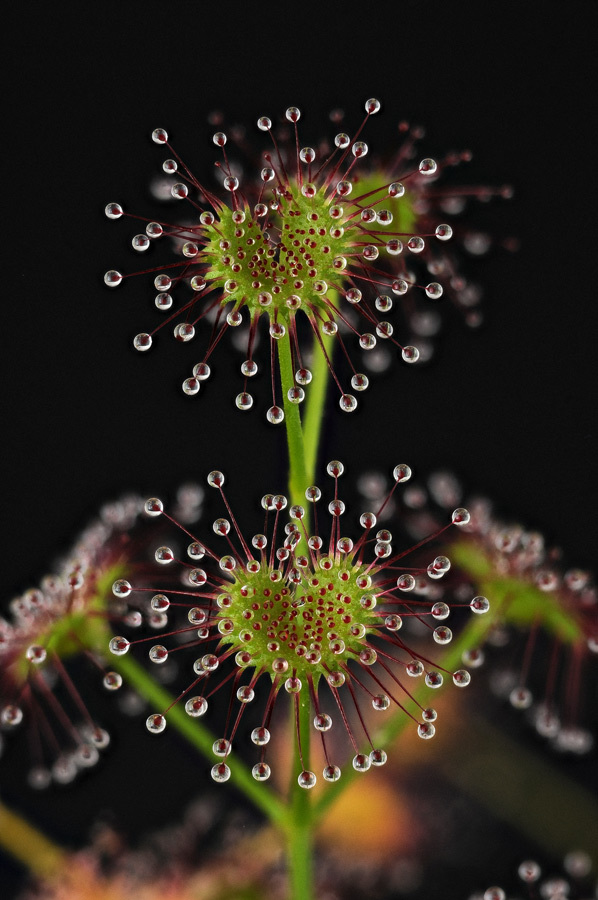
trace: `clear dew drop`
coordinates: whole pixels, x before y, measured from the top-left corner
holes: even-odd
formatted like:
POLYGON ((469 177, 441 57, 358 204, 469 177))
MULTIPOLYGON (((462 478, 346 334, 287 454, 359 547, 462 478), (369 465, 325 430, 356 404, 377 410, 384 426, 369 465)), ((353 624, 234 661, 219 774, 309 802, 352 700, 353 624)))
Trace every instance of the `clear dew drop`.
POLYGON ((453 512, 451 517, 453 524, 460 526, 467 525, 470 521, 470 514, 468 510, 464 508, 456 508, 453 512))
POLYGON ((390 631, 395 632, 401 629, 402 625, 402 621, 401 617, 395 614, 390 614, 385 617, 384 622, 386 628, 390 631))
POLYGON ((347 394, 343 394, 339 400, 339 405, 342 411, 348 412, 352 412, 356 409, 358 404, 356 399, 353 395, 347 394))
POLYGON ((296 371, 295 376, 296 383, 299 385, 304 386, 308 385, 312 379, 312 374, 310 370, 306 368, 301 368, 296 371))
POLYGON ((218 756, 224 758, 229 754, 231 749, 231 745, 230 741, 224 738, 220 738, 215 740, 213 744, 212 749, 213 753, 218 756))
POLYGON ((404 574, 399 576, 397 580, 397 587, 402 591, 406 592, 410 591, 414 589, 416 584, 415 578, 409 574, 404 574))
POLYGON ((392 324, 386 321, 379 321, 376 326, 376 333, 379 338, 383 339, 387 339, 391 337, 393 333, 393 328, 392 324))
POLYGON ((374 749, 370 752, 369 757, 372 765, 379 767, 385 765, 388 759, 387 754, 384 750, 380 749, 374 749))
POLYGON ((193 369, 193 374, 199 381, 203 381, 207 380, 210 376, 211 370, 207 363, 198 363, 193 369))
POLYGON ((117 690, 121 687, 123 682, 122 677, 119 673, 112 671, 106 673, 103 679, 103 686, 108 690, 113 691, 117 690))
POLYGON ((161 144, 165 144, 168 140, 168 134, 165 129, 158 128, 153 131, 151 136, 154 143, 161 144))
POLYGON ((483 900, 506 900, 506 895, 503 889, 497 886, 494 886, 489 888, 484 892, 483 896, 483 900))
POLYGON ((0 716, 0 724, 7 727, 15 727, 21 723, 23 719, 23 712, 21 708, 13 704, 8 704, 1 709, 0 716))
POLYGON ((161 500, 157 498, 149 498, 144 505, 144 510, 145 514, 151 517, 156 517, 162 514, 163 510, 163 504, 161 500))
POLYGON ((258 371, 258 367, 254 360, 249 359, 244 361, 241 365, 241 373, 246 377, 252 377, 256 375, 258 371))
POLYGON ((169 547, 165 546, 162 546, 157 548, 154 554, 154 557, 157 563, 161 565, 167 565, 173 562, 175 558, 173 550, 169 547))
POLYGON ((264 746, 268 744, 271 736, 269 730, 263 726, 258 727, 254 728, 251 734, 251 738, 252 742, 258 746, 264 746))
POLYGON ((390 706, 390 698, 385 694, 377 694, 372 699, 372 704, 373 708, 377 711, 383 711, 387 710, 390 706))
POLYGON ((442 285, 437 282, 431 282, 425 287, 425 292, 428 297, 432 299, 439 299, 443 294, 443 289, 442 285))
POLYGON ((123 209, 121 205, 117 203, 113 202, 107 204, 105 208, 105 214, 109 219, 114 220, 120 218, 123 214, 123 209))
POLYGON ((359 753, 355 755, 352 761, 353 768, 358 772, 363 773, 369 770, 372 764, 369 754, 363 754, 359 753))
POLYGON ((32 663, 36 665, 42 664, 47 659, 47 653, 44 647, 38 644, 31 644, 26 651, 26 658, 32 663))
POLYGON ((242 410, 249 410, 253 405, 253 398, 251 394, 247 392, 242 392, 237 395, 235 399, 235 403, 238 408, 242 410))
POLYGON ((181 342, 187 342, 193 339, 195 335, 195 327, 189 323, 178 323, 175 327, 173 332, 175 339, 181 342))
POLYGON ((376 338, 373 334, 369 333, 365 333, 359 336, 359 341, 360 347, 364 350, 373 350, 375 347, 377 342, 376 338))
POLYGON ((432 606, 431 611, 431 615, 436 619, 440 621, 444 620, 449 616, 450 612, 450 608, 446 603, 442 602, 437 602, 432 606))
POLYGON ((541 874, 541 869, 537 862, 530 860, 525 860, 518 866, 518 874, 522 881, 528 883, 532 883, 538 880, 541 874))
POLYGON ((275 405, 268 409, 266 416, 267 420, 272 424, 280 424, 284 419, 284 413, 283 409, 275 405))
POLYGON ((194 696, 186 701, 185 706, 185 712, 190 716, 195 718, 203 716, 207 710, 208 706, 208 703, 204 696, 194 696))
POLYGON ((166 612, 170 607, 170 601, 165 594, 155 594, 150 601, 150 608, 154 610, 154 612, 166 612))
POLYGON ((71 783, 75 778, 77 774, 77 766, 73 756, 62 755, 58 758, 52 767, 52 777, 57 783, 65 785, 71 783))
POLYGON ((442 686, 443 682, 443 677, 441 673, 437 671, 431 671, 425 674, 425 682, 427 686, 431 688, 436 689, 442 686))
POLYGON ((183 381, 182 386, 183 393, 184 393, 188 396, 193 396, 197 395, 199 391, 201 386, 199 380, 194 377, 189 377, 183 381))
POLYGON ((150 241, 149 237, 145 234, 138 234, 133 237, 132 241, 132 245, 133 249, 139 252, 143 252, 147 250, 150 245, 150 241))
POLYGON ((270 766, 264 762, 259 762, 253 766, 252 771, 252 775, 255 780, 262 782, 267 780, 270 778, 271 772, 270 766))
POLYGON ((110 270, 105 273, 104 278, 104 283, 108 286, 113 288, 121 284, 123 277, 121 273, 116 270, 110 270))
POLYGON ((396 238, 394 238, 389 240, 386 244, 386 250, 388 254, 392 256, 396 256, 401 254, 403 250, 403 245, 402 241, 396 238))
POLYGON ((163 732, 166 726, 166 719, 164 715, 160 714, 152 714, 147 718, 146 723, 147 730, 151 733, 156 734, 163 732))
POLYGON ((301 387, 294 387, 289 389, 287 394, 289 402, 296 404, 302 403, 305 397, 305 393, 301 387))
POLYGON ((403 296, 408 292, 410 285, 406 280, 402 279, 396 279, 391 283, 391 288, 392 292, 398 296, 403 296))
POLYGON ((377 660, 377 653, 372 647, 366 646, 360 651, 359 656, 359 661, 362 663, 360 664, 369 666, 374 664, 377 660))
POLYGON ((149 658, 152 663, 158 664, 162 664, 167 661, 168 657, 168 650, 162 645, 155 645, 150 648, 149 653, 149 658))
POLYGON ((480 648, 471 648, 463 651, 462 658, 463 663, 470 668, 479 668, 484 664, 485 658, 485 652, 480 648))
POLYGON ((414 363, 418 361, 420 357, 420 353, 418 349, 414 346, 408 345, 410 346, 405 346, 402 350, 402 357, 405 362, 410 363, 414 363))
POLYGON ((341 461, 337 460, 332 460, 327 464, 326 469, 328 475, 332 477, 337 478, 343 475, 344 471, 344 465, 341 461))
POLYGON ((167 311, 172 307, 173 303, 173 299, 171 294, 167 292, 160 292, 155 296, 155 307, 161 311, 167 311))
POLYGON ((458 687, 464 687, 470 684, 471 680, 471 676, 469 672, 464 669, 460 669, 453 673, 453 680, 454 684, 458 687))
POLYGON ((212 767, 211 772, 211 776, 214 781, 218 783, 223 783, 229 780, 231 773, 229 766, 224 763, 218 763, 212 767))
POLYGON ((304 770, 299 774, 298 778, 298 782, 299 786, 305 789, 310 789, 314 787, 317 780, 316 775, 312 771, 304 770))
POLYGON ((406 665, 406 673, 411 677, 420 677, 424 672, 424 667, 423 663, 419 660, 413 660, 406 665))
POLYGON ((323 713, 319 713, 314 717, 313 724, 315 729, 321 732, 325 732, 329 730, 332 726, 332 721, 331 717, 327 714, 323 713))
POLYGON ((255 695, 254 689, 246 685, 238 688, 236 696, 240 703, 249 703, 254 699, 255 695))
POLYGON ((489 600, 485 597, 481 596, 475 596, 471 601, 469 605, 472 612, 479 614, 484 614, 488 612, 490 608, 489 600))
POLYGON ((327 679, 328 684, 333 688, 338 688, 344 685, 345 681, 345 677, 344 673, 340 672, 332 672, 328 674, 327 679))
POLYGON ((194 606, 187 614, 188 619, 192 625, 205 625, 208 619, 208 615, 205 609, 201 609, 197 606, 194 606))
POLYGON ((421 160, 419 164, 419 170, 420 174, 429 176, 435 174, 437 170, 437 164, 435 160, 430 158, 426 158, 421 160))
POLYGON ((183 255, 188 258, 193 258, 198 255, 199 251, 199 247, 194 241, 188 241, 183 244, 182 251, 183 255))
POLYGON ((185 199, 188 195, 188 187, 183 183, 178 182, 171 186, 171 194, 174 199, 185 199))
POLYGON ((130 644, 128 640, 121 636, 114 636, 109 643, 109 649, 111 653, 117 656, 123 656, 128 652, 130 644))
POLYGON ((405 193, 405 189, 404 185, 400 182, 395 182, 390 184, 388 188, 388 192, 389 196, 394 198, 398 198, 402 197, 405 193))
POLYGON ((453 234, 453 230, 451 226, 447 224, 439 224, 435 230, 435 234, 436 238, 443 241, 447 241, 451 238, 453 234))
POLYGON ((396 482, 402 483, 410 479, 412 475, 412 470, 408 465, 404 464, 398 464, 393 470, 393 477, 396 482))
POLYGON ((419 236, 413 236, 407 240, 407 246, 410 251, 415 254, 421 253, 425 248, 425 242, 423 238, 419 236))
POLYGON ((287 692, 290 693, 299 693, 302 688, 302 683, 300 679, 296 676, 292 676, 287 678, 284 685, 287 692))
POLYGON ((168 291, 172 285, 172 281, 170 277, 163 273, 155 277, 154 282, 154 287, 159 291, 168 291))
POLYGON ((203 276, 198 275, 194 275, 190 280, 190 285, 192 289, 196 292, 200 292, 204 290, 207 286, 208 282, 203 276))
POLYGON ((417 731, 419 737, 423 739, 430 739, 434 737, 435 733, 435 726, 430 722, 423 722, 418 724, 417 731))
POLYGON ((449 643, 452 639, 452 631, 446 626, 439 626, 433 630, 433 637, 436 643, 441 645, 445 645, 449 643))
POLYGON ((75 754, 75 761, 79 768, 92 768, 99 760, 99 753, 97 747, 92 744, 86 743, 82 743, 77 750, 75 754))
POLYGON ((334 765, 329 765, 324 768, 323 772, 323 776, 324 780, 332 783, 338 781, 341 776, 341 771, 339 767, 334 765))
POLYGON ((519 709, 527 709, 531 706, 533 698, 530 690, 522 686, 517 686, 509 693, 509 701, 514 708, 519 709))
POLYGON ((336 147, 340 149, 345 149, 349 146, 350 142, 350 138, 348 134, 341 132, 335 136, 334 141, 336 147))
POLYGON ((133 345, 136 350, 140 352, 145 352, 151 348, 152 344, 152 336, 148 333, 140 333, 135 336, 133 341, 133 345))

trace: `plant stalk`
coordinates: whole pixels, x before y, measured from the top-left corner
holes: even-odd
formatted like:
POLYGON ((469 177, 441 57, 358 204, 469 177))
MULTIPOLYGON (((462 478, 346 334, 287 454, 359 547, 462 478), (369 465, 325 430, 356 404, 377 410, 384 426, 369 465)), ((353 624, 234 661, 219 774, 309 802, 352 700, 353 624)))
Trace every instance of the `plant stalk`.
POLYGON ((298 777, 304 769, 309 769, 310 747, 310 699, 306 692, 300 692, 296 720, 292 720, 293 738, 295 747, 290 789, 290 801, 287 831, 290 895, 291 900, 313 900, 313 822, 310 790, 299 786, 298 777))
POLYGON ((67 856, 66 852, 19 815, 8 808, 0 800, 0 846, 35 875, 41 877, 47 877, 56 873, 65 862, 67 856))
MULTIPOLYGON (((317 339, 314 343, 313 359, 311 366, 312 378, 305 404, 305 414, 303 420, 305 467, 308 485, 315 483, 318 453, 324 417, 324 410, 329 378, 329 370, 326 358, 317 339)), ((321 335, 322 342, 326 355, 331 358, 334 339, 334 335, 321 335)))

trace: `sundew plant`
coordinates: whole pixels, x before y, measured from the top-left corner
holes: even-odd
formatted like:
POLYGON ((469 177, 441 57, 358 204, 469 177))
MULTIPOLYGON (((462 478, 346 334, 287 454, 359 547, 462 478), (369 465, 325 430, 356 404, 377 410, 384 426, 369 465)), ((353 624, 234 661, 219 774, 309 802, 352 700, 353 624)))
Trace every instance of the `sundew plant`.
MULTIPOLYGON (((0 724, 4 741, 22 741, 31 786, 40 790, 73 783, 110 751, 110 724, 96 719, 91 679, 117 700, 127 690, 133 708, 144 702, 145 729, 159 742, 163 732, 177 731, 222 792, 224 807, 231 787, 264 819, 260 848, 277 847, 278 880, 269 884, 273 861, 266 853, 261 868, 232 853, 227 870, 199 889, 180 874, 161 885, 161 896, 313 899, 356 896, 339 871, 336 883, 323 869, 320 834, 324 821, 350 794, 358 799, 352 813, 358 827, 374 770, 388 769, 387 792, 393 794, 392 760, 415 738, 418 757, 436 767, 431 748, 490 658, 497 658, 510 633, 520 635, 515 664, 494 679, 495 690, 558 752, 578 757, 594 748, 590 720, 598 645, 598 603, 589 573, 562 567, 538 533, 500 520, 487 500, 468 496, 452 474, 440 470, 426 478, 390 444, 387 472, 346 471, 343 459, 322 459, 321 437, 334 435, 335 421, 363 405, 359 428, 369 430, 366 389, 395 392, 405 366, 421 367, 431 357, 450 307, 471 327, 481 320, 479 287, 469 279, 464 251, 481 254, 489 240, 463 216, 466 200, 509 200, 509 186, 468 185, 465 175, 467 151, 427 157, 422 129, 400 122, 392 147, 369 147, 368 120, 382 111, 379 99, 369 98, 361 122, 351 131, 337 109, 315 147, 302 142, 302 110, 290 105, 278 119, 263 116, 245 129, 215 120, 211 143, 216 179, 196 176, 163 126, 150 135, 161 156, 155 215, 146 216, 113 199, 104 212, 142 261, 128 272, 109 268, 103 280, 111 292, 130 280, 140 324, 132 345, 160 365, 161 344, 170 340, 197 348, 193 367, 177 376, 189 401, 189 429, 217 433, 218 425, 202 416, 201 394, 220 391, 214 359, 241 352, 237 391, 223 396, 222 416, 233 416, 243 459, 238 471, 208 470, 199 442, 192 477, 173 498, 131 494, 105 505, 74 546, 39 584, 12 601, 0 626, 0 724), (288 463, 286 482, 257 485, 246 474, 260 448, 243 439, 248 416, 260 415, 265 414, 263 444, 285 431, 288 463), (227 491, 236 482, 248 490, 240 517, 227 491)), ((138 871, 133 882, 110 881, 97 862, 73 863, 41 833, 9 810, 0 810, 0 843, 36 873, 49 878, 44 896, 154 896, 138 871)), ((568 872, 585 877, 593 866, 585 847, 569 847, 568 872)), ((520 880, 534 891, 541 867, 530 859, 520 864, 520 880)), ((563 877, 542 884, 542 897, 569 897, 563 877)), ((549 828, 544 848, 563 850, 561 835, 549 828)), ((504 889, 494 886, 479 894, 487 900, 504 900, 504 889)), ((589 799, 578 803, 583 822, 595 815, 589 799)), ((390 897, 409 892, 397 874, 390 897)), ((156 423, 166 422, 166 406, 156 403, 156 423)))

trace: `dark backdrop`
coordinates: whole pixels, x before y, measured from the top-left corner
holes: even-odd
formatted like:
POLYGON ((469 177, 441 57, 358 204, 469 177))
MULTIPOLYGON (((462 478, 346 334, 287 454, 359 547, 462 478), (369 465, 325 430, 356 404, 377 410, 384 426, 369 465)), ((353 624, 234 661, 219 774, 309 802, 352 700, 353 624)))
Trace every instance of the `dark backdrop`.
POLYGON ((591 4, 572 4, 566 17, 546 6, 532 22, 523 20, 519 4, 362 4, 358 15, 338 4, 245 6, 242 11, 196 3, 87 4, 72 18, 30 4, 4 37, 3 189, 4 259, 2 272, 3 596, 7 599, 34 583, 102 502, 126 490, 164 492, 217 466, 229 473, 233 497, 242 495, 241 472, 257 498, 268 487, 284 488, 284 436, 263 422, 264 401, 247 417, 234 409, 240 356, 220 347, 216 375, 202 398, 186 399, 178 388, 192 358, 168 341, 146 357, 132 350, 131 337, 151 320, 151 295, 141 283, 111 292, 101 282, 106 268, 131 269, 139 260, 128 247, 133 227, 107 221, 102 211, 109 200, 150 213, 147 185, 164 156, 148 139, 153 127, 166 127, 193 169, 208 171, 215 154, 207 114, 223 108, 230 121, 243 121, 253 136, 258 115, 279 116, 290 103, 299 105, 311 141, 330 128, 327 111, 341 105, 356 123, 367 97, 379 96, 385 106, 370 130, 370 145, 380 147, 400 117, 427 126, 426 154, 463 146, 474 151, 473 163, 459 172, 464 181, 515 185, 513 201, 497 201, 478 213, 482 226, 501 238, 515 235, 522 245, 515 255, 497 249, 470 266, 485 289, 485 326, 472 334, 449 314, 436 360, 424 370, 397 366, 373 384, 353 418, 339 413, 333 399, 322 456, 343 458, 354 475, 364 465, 386 469, 403 460, 423 474, 439 467, 452 467, 470 489, 488 493, 506 513, 540 529, 563 546, 570 562, 592 566, 596 539, 595 291, 595 150, 591 138, 591 4))

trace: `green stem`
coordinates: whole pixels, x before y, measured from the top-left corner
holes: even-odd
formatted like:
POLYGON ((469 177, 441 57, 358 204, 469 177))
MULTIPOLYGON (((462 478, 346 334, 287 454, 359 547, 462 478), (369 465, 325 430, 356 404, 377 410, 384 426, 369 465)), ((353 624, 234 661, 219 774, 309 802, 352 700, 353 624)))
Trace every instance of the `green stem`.
POLYGON ((288 398, 288 391, 295 386, 290 335, 287 327, 287 334, 278 341, 278 349, 282 391, 289 456, 289 491, 291 504, 305 505, 305 491, 307 484, 304 443, 299 408, 298 404, 290 402, 288 398))
POLYGON ((27 821, 0 802, 0 846, 9 853, 19 862, 28 868, 30 872, 40 877, 48 877, 56 873, 65 862, 67 853, 27 821))
MULTIPOLYGON (((189 717, 178 704, 171 706, 176 700, 151 677, 139 663, 127 656, 115 658, 112 664, 135 689, 141 695, 161 711, 168 709, 167 722, 171 725, 208 760, 212 760, 214 736, 203 724, 189 717)), ((232 753, 226 759, 231 771, 230 781, 274 823, 285 828, 287 821, 287 812, 284 805, 266 785, 256 782, 245 764, 232 753)))
MULTIPOLYGON (((328 367, 323 353, 316 351, 314 359, 313 384, 310 389, 305 419, 305 429, 302 428, 298 405, 288 401, 288 392, 294 385, 294 381, 290 337, 279 341, 279 359, 289 456, 289 491, 292 504, 305 505, 305 489, 314 482, 318 448, 321 431, 328 376, 328 367)), ((307 687, 299 694, 296 721, 292 721, 292 730, 299 732, 294 738, 295 749, 290 790, 290 799, 286 829, 290 892, 291 900, 313 900, 313 826, 312 805, 309 790, 298 786, 298 776, 305 769, 309 770, 310 718, 310 698, 307 687)), ((326 352, 330 353, 330 339, 326 339, 326 352)))
MULTIPOLYGON (((312 378, 306 402, 306 407, 303 422, 305 457, 305 466, 308 484, 313 484, 316 476, 316 468, 319 444, 324 416, 324 409, 327 391, 329 375, 328 363, 319 343, 315 340, 313 359, 311 366, 312 378)), ((322 335, 322 341, 325 352, 330 360, 333 348, 334 336, 322 335)))
POLYGON ((531 750, 514 742, 482 716, 476 715, 475 724, 469 721, 462 730, 451 735, 449 746, 443 747, 434 764, 442 770, 443 774, 478 803, 482 803, 496 816, 507 822, 530 840, 542 846, 546 851, 561 857, 573 847, 593 853, 595 844, 591 835, 598 835, 598 805, 593 795, 531 750), (468 746, 468 752, 464 755, 463 747, 468 746))
POLYGON ((291 779, 290 804, 287 827, 290 893, 291 900, 312 900, 313 894, 313 827, 310 791, 300 787, 297 780, 300 773, 305 769, 309 769, 310 735, 310 698, 306 691, 299 693, 297 720, 292 722, 293 733, 298 728, 298 735, 293 735, 295 748, 291 779))

